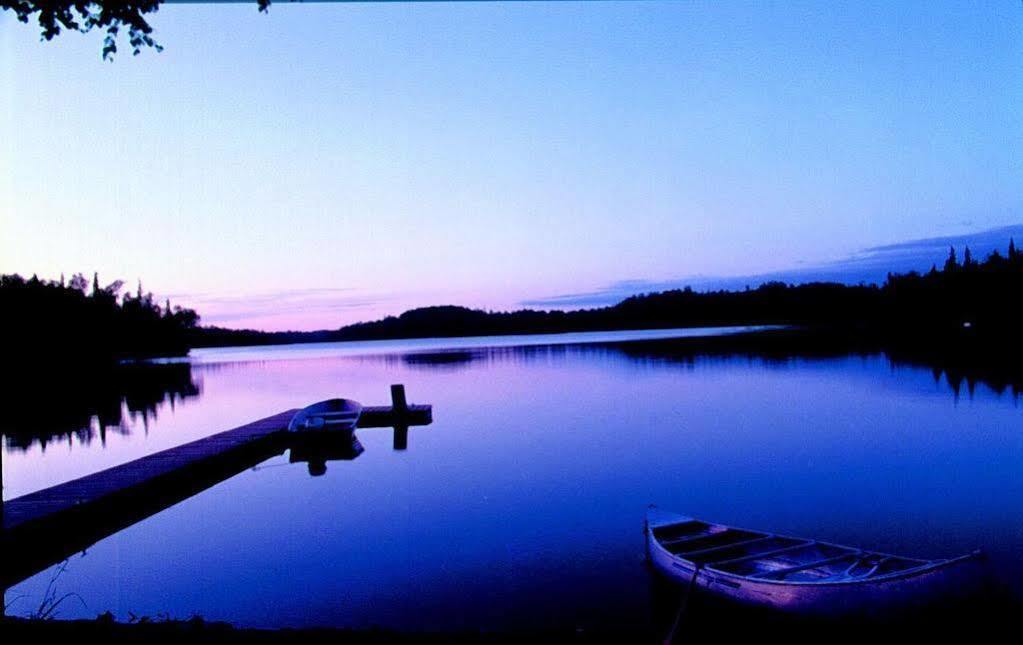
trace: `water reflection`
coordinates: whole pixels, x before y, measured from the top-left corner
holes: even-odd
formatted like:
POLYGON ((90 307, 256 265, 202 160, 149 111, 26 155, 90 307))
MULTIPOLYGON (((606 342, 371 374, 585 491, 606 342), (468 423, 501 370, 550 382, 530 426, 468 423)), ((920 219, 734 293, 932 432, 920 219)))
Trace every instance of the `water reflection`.
MULTIPOLYGON (((861 356, 885 356, 893 370, 901 368, 929 368, 935 383, 945 385, 956 401, 964 394, 972 399, 978 385, 984 385, 997 395, 1010 394, 1015 401, 1023 392, 1023 369, 1014 364, 968 361, 940 352, 884 348, 856 348, 841 344, 812 344, 787 342, 753 342, 743 335, 712 338, 687 338, 577 344, 533 345, 420 350, 388 354, 365 354, 349 360, 432 371, 454 371, 476 368, 494 362, 511 362, 524 366, 576 357, 625 358, 636 364, 674 366, 692 369, 701 364, 740 359, 764 366, 783 367, 796 361, 861 356)), ((177 404, 202 395, 201 373, 266 365, 267 361, 241 361, 237 363, 178 363, 122 365, 85 372, 50 371, 42 375, 20 375, 8 389, 7 396, 20 404, 11 407, 0 424, 7 448, 24 450, 37 443, 44 450, 49 443, 74 439, 85 445, 98 439, 103 446, 109 433, 127 435, 140 423, 144 432, 165 406, 172 411, 177 404)), ((405 443, 396 433, 395 449, 405 443)))
POLYGON ((318 477, 324 475, 327 471, 327 461, 352 461, 358 457, 364 452, 364 448, 354 433, 326 431, 328 432, 307 432, 293 439, 290 445, 289 463, 307 463, 310 476, 318 477))
MULTIPOLYGON (((695 368, 700 365, 739 360, 766 367, 785 367, 800 361, 852 357, 884 356, 892 369, 923 368, 931 371, 935 384, 946 386, 955 401, 965 394, 972 399, 979 384, 1000 396, 1009 393, 1015 402, 1023 392, 1023 369, 1014 364, 969 359, 944 352, 874 347, 855 347, 845 343, 808 343, 781 336, 767 343, 744 335, 569 344, 426 349, 402 352, 358 355, 347 360, 437 372, 467 370, 502 361, 524 366, 561 361, 574 357, 624 359, 638 365, 695 368)), ((8 388, 7 397, 19 404, 10 407, 0 425, 8 450, 25 450, 37 443, 44 450, 51 442, 75 440, 86 445, 98 440, 105 447, 108 432, 126 436, 140 425, 144 433, 165 407, 172 411, 177 404, 202 395, 201 374, 266 366, 270 361, 243 360, 236 362, 171 363, 122 365, 86 371, 61 369, 20 375, 8 388)), ((393 446, 400 451, 407 443, 407 437, 396 431, 393 446)))
MULTIPOLYGON (((98 541, 141 521, 248 469, 261 470, 259 464, 288 450, 290 464, 305 463, 310 476, 320 477, 326 474, 328 461, 353 461, 365 451, 354 432, 343 430, 321 430, 295 433, 277 433, 219 453, 211 452, 201 461, 181 460, 177 469, 156 477, 151 474, 160 465, 151 463, 139 466, 115 478, 122 487, 114 497, 88 497, 84 491, 109 485, 109 478, 94 485, 73 485, 69 488, 57 487, 60 493, 30 502, 21 502, 31 496, 7 504, 3 543, 6 554, 17 553, 17 558, 6 557, 0 560, 0 589, 4 589, 67 558, 77 552, 83 552, 98 541), (68 495, 79 495, 72 513, 58 507, 68 495), (50 509, 46 518, 31 517, 40 506, 50 509)), ((175 460, 162 454, 147 459, 163 462, 175 460)), ((402 426, 406 437, 409 427, 402 426)))
POLYGON ((720 640, 724 633, 734 636, 744 635, 748 632, 762 640, 765 634, 784 634, 789 643, 820 642, 820 633, 843 634, 843 640, 863 636, 867 642, 876 642, 879 634, 888 634, 893 641, 899 636, 913 634, 911 639, 922 643, 938 636, 938 642, 952 641, 952 635, 973 634, 979 625, 989 626, 1003 624, 1020 609, 1019 601, 996 586, 988 586, 986 579, 983 588, 971 590, 969 594, 953 594, 943 600, 891 614, 859 615, 850 618, 814 617, 775 611, 768 608, 741 604, 702 589, 688 595, 684 587, 667 581, 651 569, 649 587, 650 617, 648 641, 662 643, 690 643, 698 639, 720 640))
POLYGON ((37 370, 19 374, 7 383, 5 396, 18 404, 8 406, 0 425, 8 449, 26 450, 36 443, 44 450, 51 442, 76 440, 82 444, 90 444, 97 439, 104 445, 110 432, 126 436, 140 423, 145 433, 164 407, 173 410, 177 404, 202 395, 202 381, 196 381, 188 364, 124 364, 91 369, 62 367, 46 371, 37 370))
POLYGON ((1023 392, 1023 367, 1007 361, 973 360, 938 349, 932 351, 904 348, 852 346, 844 342, 808 343, 785 336, 764 342, 743 336, 725 336, 712 338, 689 338, 578 344, 536 345, 516 347, 484 347, 468 349, 443 349, 363 356, 357 359, 432 371, 446 371, 470 369, 494 362, 510 361, 524 366, 574 357, 626 358, 635 364, 677 366, 693 369, 698 365, 738 359, 768 367, 784 367, 799 361, 859 357, 884 356, 892 368, 929 369, 936 384, 944 384, 957 401, 964 392, 972 399, 978 385, 983 385, 999 396, 1009 393, 1015 401, 1023 392))
MULTIPOLYGON (((68 606, 61 617, 92 616, 109 608, 116 616, 195 613, 252 627, 330 626, 469 631, 553 626, 570 630, 642 630, 656 602, 643 561, 642 512, 650 502, 722 522, 931 558, 980 547, 990 550, 994 570, 1018 592, 1023 573, 1019 552, 1023 489, 1018 409, 985 391, 999 387, 990 372, 952 361, 882 353, 877 347, 750 347, 735 338, 718 346, 646 342, 504 348, 400 347, 388 355, 335 356, 277 348, 274 360, 243 352, 238 361, 194 365, 192 375, 205 381, 201 401, 167 414, 164 406, 154 430, 75 451, 19 452, 6 461, 8 495, 16 496, 313 401, 343 395, 371 404, 384 402, 387 384, 405 381, 418 400, 436 405, 435 425, 411 438, 414 450, 402 451, 406 438, 389 430, 359 429, 359 446, 339 445, 294 464, 279 455, 91 546, 88 557, 74 557, 61 586, 86 598, 89 612, 68 606), (976 401, 954 407, 956 374, 964 399, 975 381, 976 401)), ((43 595, 48 578, 44 573, 18 584, 9 597, 43 595)))

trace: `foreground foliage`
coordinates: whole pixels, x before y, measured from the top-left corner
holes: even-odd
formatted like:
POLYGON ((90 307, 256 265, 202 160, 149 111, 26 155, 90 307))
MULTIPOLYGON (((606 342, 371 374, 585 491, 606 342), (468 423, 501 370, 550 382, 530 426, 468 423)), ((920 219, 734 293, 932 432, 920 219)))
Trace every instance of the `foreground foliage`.
MULTIPOLYGON (((51 40, 65 31, 89 32, 94 28, 105 31, 102 57, 109 60, 116 53, 119 35, 125 30, 128 35, 128 43, 136 56, 147 46, 162 52, 162 47, 152 37, 153 29, 145 16, 157 11, 163 0, 134 0, 118 1, 96 0, 89 1, 63 0, 0 0, 0 8, 12 11, 20 22, 27 23, 34 19, 38 22, 43 40, 51 40)), ((257 0, 260 11, 266 12, 270 4, 270 0, 257 0)))

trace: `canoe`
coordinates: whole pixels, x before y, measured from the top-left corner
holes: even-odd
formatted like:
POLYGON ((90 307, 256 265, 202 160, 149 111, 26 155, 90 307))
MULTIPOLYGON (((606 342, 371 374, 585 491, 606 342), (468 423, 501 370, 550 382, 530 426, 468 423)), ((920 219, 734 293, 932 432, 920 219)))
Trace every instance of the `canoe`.
POLYGON ((978 570, 968 564, 979 561, 980 550, 955 558, 930 560, 903 557, 812 540, 726 526, 666 512, 652 507, 648 512, 645 529, 649 561, 657 572, 691 590, 698 589, 745 604, 762 606, 800 614, 827 616, 882 613, 923 606, 963 592, 978 578, 978 570))
POLYGON ((362 411, 362 405, 355 401, 340 398, 322 401, 308 406, 296 413, 290 422, 288 428, 288 432, 302 432, 312 430, 345 431, 350 432, 354 430, 362 411))

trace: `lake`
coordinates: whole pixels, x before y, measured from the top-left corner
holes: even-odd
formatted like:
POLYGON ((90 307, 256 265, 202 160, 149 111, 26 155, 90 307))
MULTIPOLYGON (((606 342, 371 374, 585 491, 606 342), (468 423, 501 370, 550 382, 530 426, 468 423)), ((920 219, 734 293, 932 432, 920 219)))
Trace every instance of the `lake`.
MULTIPOLYGON (((323 398, 346 396, 370 405, 387 404, 390 383, 405 383, 410 401, 434 405, 434 424, 410 430, 406 449, 396 451, 391 429, 362 429, 356 433, 365 451, 355 459, 331 461, 324 476, 311 477, 305 465, 277 456, 72 556, 54 584, 58 594, 73 593, 58 608, 59 618, 92 617, 107 610, 126 620, 134 616, 202 617, 256 627, 340 626, 425 630, 535 628, 646 628, 652 619, 650 574, 644 565, 643 518, 648 503, 715 521, 921 557, 953 556, 982 546, 989 554, 990 571, 1017 594, 1023 591, 1023 416, 1018 393, 982 382, 961 384, 934 369, 898 364, 882 354, 829 357, 678 352, 676 336, 728 330, 643 332, 196 350, 188 361, 141 366, 110 384, 83 383, 84 393, 54 403, 41 430, 30 418, 4 422, 4 499, 11 498, 323 398)), ((53 575, 53 567, 6 591, 9 615, 27 615, 38 606, 53 575)))

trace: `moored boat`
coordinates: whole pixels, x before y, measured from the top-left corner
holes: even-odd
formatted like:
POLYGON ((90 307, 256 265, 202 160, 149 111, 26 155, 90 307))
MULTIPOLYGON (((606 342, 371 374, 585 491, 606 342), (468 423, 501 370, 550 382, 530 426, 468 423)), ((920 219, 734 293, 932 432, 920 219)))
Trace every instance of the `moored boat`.
POLYGON ((354 431, 362 411, 362 405, 358 402, 347 399, 339 398, 322 401, 306 407, 299 411, 291 420, 288 427, 288 432, 300 432, 314 430, 345 431, 354 431))
POLYGON ((765 606, 791 612, 819 615, 873 614, 925 605, 963 591, 977 576, 977 571, 968 565, 979 560, 980 551, 953 558, 932 560, 903 557, 812 540, 732 527, 665 512, 651 507, 646 520, 647 551, 651 563, 658 572, 691 590, 700 589, 746 604, 765 606))

